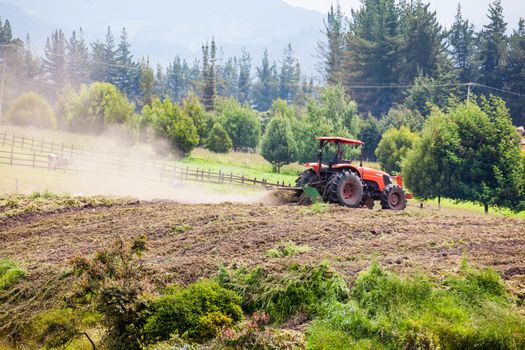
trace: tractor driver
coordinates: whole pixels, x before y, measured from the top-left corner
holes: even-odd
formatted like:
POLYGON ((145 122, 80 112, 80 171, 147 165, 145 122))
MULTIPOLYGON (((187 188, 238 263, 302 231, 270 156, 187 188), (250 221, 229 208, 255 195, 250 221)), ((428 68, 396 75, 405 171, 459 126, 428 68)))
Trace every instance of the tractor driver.
POLYGON ((343 159, 343 150, 339 142, 337 142, 337 149, 334 155, 334 156, 329 164, 330 164, 330 166, 341 163, 343 159))

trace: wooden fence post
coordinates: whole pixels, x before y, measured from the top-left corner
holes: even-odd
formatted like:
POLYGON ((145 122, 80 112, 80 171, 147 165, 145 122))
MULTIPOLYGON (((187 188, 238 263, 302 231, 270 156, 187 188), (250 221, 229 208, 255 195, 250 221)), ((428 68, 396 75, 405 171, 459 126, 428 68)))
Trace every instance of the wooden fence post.
POLYGON ((243 184, 244 186, 245 178, 244 173, 243 175, 242 173, 241 184, 243 184))
POLYGON ((254 177, 253 184, 255 187, 256 183, 256 177, 254 177))
POLYGON ((42 138, 41 143, 41 153, 43 153, 44 138, 42 138))
POLYGON ((13 132, 12 143, 11 145, 14 146, 15 142, 15 135, 13 132))
POLYGON ((185 179, 188 180, 189 172, 189 166, 187 166, 186 169, 186 174, 185 179))
POLYGON ((208 178, 207 182, 210 183, 211 181, 211 169, 208 169, 208 178))
POLYGON ((10 160, 10 165, 13 165, 13 157, 14 143, 11 145, 10 160))
POLYGON ((232 172, 230 172, 230 176, 229 183, 232 184, 232 179, 233 175, 232 172))
POLYGON ((34 151, 34 137, 32 137, 31 150, 32 151, 34 151))
POLYGON ((33 150, 33 158, 32 167, 35 168, 36 154, 35 150, 34 152, 33 150))
POLYGON ((221 170, 219 170, 218 177, 218 183, 221 183, 221 170))
POLYGON ((22 150, 24 147, 25 139, 25 135, 22 135, 21 148, 22 150))

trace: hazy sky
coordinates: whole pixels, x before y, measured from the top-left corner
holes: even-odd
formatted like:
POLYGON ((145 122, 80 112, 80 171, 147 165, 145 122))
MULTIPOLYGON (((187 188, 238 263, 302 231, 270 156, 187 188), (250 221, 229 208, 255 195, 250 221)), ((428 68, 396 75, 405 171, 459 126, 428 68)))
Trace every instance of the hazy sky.
MULTIPOLYGON (((461 3, 463 15, 467 18, 479 29, 482 25, 487 23, 487 19, 486 15, 489 3, 493 0, 427 0, 423 2, 430 2, 433 9, 437 11, 438 18, 445 27, 450 27, 453 22, 456 12, 457 4, 461 3)), ((509 27, 516 28, 520 17, 525 17, 525 0, 502 0, 502 4, 504 9, 504 15, 509 27)), ((314 10, 326 13, 332 3, 336 3, 336 0, 283 0, 292 5, 314 10)), ((357 9, 360 5, 360 0, 339 0, 344 12, 349 13, 351 8, 357 9)))

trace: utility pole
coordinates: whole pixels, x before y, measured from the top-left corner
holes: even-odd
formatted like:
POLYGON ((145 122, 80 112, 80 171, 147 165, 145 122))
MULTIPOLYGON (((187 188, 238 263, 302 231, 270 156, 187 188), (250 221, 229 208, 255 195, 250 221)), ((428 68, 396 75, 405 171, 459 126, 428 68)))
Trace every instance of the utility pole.
POLYGON ((467 101, 468 103, 470 99, 471 89, 472 83, 468 83, 466 84, 468 89, 467 92, 467 101))

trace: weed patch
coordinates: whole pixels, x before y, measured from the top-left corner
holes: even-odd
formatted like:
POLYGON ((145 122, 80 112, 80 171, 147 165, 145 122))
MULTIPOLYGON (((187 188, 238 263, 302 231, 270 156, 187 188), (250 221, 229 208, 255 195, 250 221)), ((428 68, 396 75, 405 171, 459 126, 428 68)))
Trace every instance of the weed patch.
POLYGON ((316 266, 302 265, 290 265, 283 272, 269 271, 261 267, 252 269, 242 268, 231 270, 222 267, 217 278, 223 287, 236 291, 243 299, 242 307, 245 312, 250 313, 260 310, 267 311, 271 321, 280 322, 299 312, 304 312, 313 316, 317 311, 320 302, 329 300, 344 301, 348 296, 349 291, 346 282, 325 261, 316 266))
POLYGON ((319 318, 313 322, 308 331, 308 343, 310 349, 339 349, 341 344, 336 340, 345 335, 353 342, 352 348, 380 348, 431 349, 437 348, 450 349, 521 349, 525 347, 525 320, 517 313, 498 275, 492 270, 463 269, 457 276, 452 276, 440 285, 435 285, 425 278, 420 276, 404 278, 386 271, 375 263, 369 270, 360 274, 353 286, 349 301, 345 303, 337 302, 325 303, 321 309, 319 318))
POLYGON ((0 291, 5 290, 9 288, 18 282, 18 281, 26 276, 26 272, 18 267, 14 262, 6 260, 0 260, 0 291))
POLYGON ((277 245, 273 248, 268 250, 266 253, 267 257, 274 258, 290 257, 292 256, 309 252, 311 249, 308 245, 302 246, 296 245, 292 240, 287 242, 282 242, 277 245))

